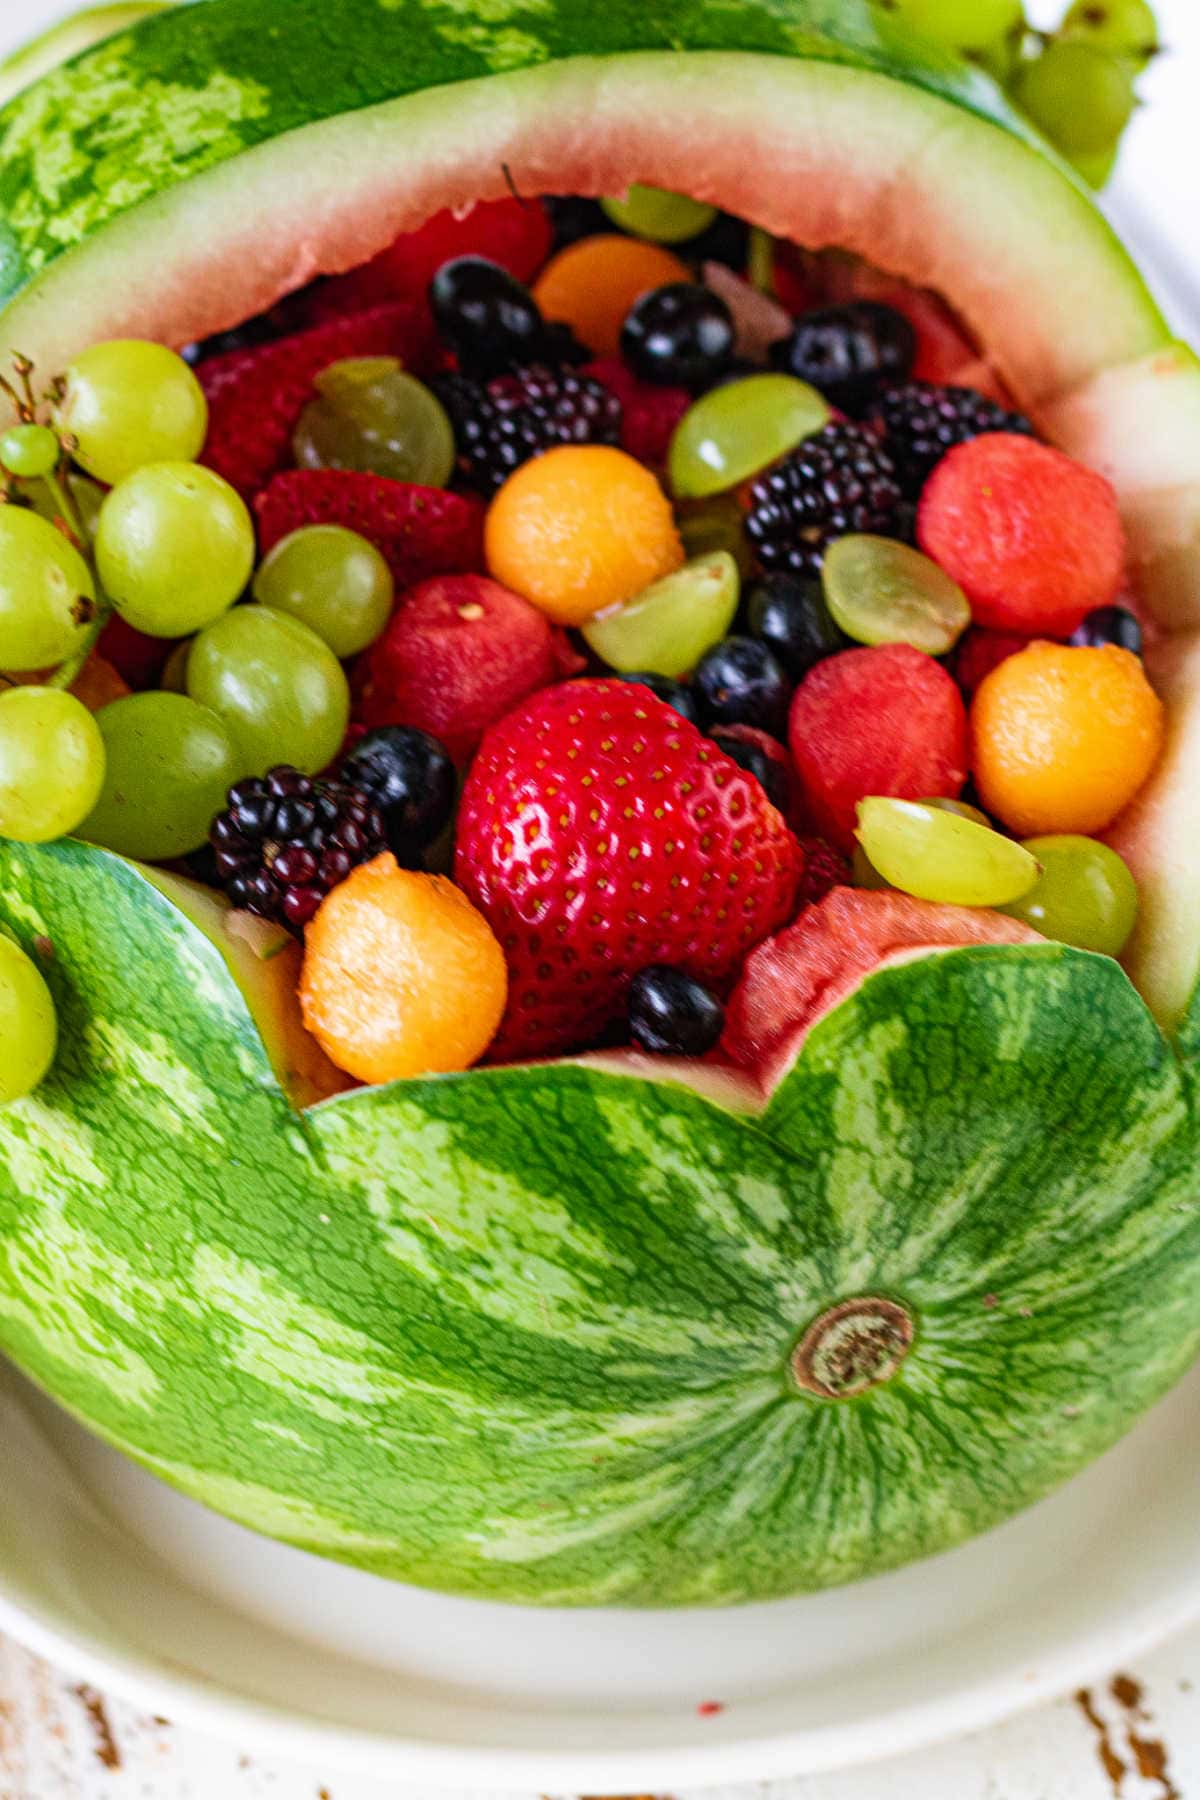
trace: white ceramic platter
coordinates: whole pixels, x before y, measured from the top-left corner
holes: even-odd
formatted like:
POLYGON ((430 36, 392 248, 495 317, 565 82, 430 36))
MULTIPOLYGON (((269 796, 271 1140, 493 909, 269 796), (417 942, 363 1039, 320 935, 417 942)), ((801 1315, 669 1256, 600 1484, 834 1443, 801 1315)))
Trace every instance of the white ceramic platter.
MULTIPOLYGON (((1195 1372, 1116 1450, 1044 1504, 960 1550, 881 1579, 814 1597, 720 1613, 546 1613, 447 1599, 336 1567, 260 1539, 187 1502, 109 1451, 0 1366, 0 1627, 99 1686, 242 1746, 389 1779, 461 1787, 605 1794, 828 1770, 926 1745, 983 1725, 1112 1670, 1200 1614, 1200 1371, 1195 1372)), ((1133 138, 1117 209, 1182 318, 1200 319, 1200 241, 1191 189, 1200 143, 1192 90, 1200 62, 1200 19, 1191 0, 1169 0, 1160 8, 1179 59, 1156 78, 1160 89, 1133 138)), ((62 10, 53 0, 0 9, 0 52, 62 10)))

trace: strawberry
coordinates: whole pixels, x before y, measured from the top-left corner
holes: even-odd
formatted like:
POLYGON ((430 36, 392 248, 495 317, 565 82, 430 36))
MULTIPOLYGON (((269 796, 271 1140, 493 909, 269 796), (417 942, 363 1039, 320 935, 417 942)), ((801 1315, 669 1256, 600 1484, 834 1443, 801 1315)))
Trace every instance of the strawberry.
POLYGON ((509 1003, 492 1055, 497 1061, 549 1055, 593 1044, 621 1015, 629 979, 651 963, 671 964, 716 987, 728 982, 749 950, 791 916, 804 861, 799 846, 759 785, 695 728, 641 686, 598 680, 561 683, 526 700, 487 733, 464 786, 457 830, 455 879, 488 919, 505 949, 510 975, 509 1003))
POLYGON ((545 615, 526 600, 488 578, 473 574, 450 574, 428 579, 405 593, 386 631, 359 659, 354 672, 355 718, 369 727, 397 724, 419 727, 441 740, 456 762, 465 762, 487 728, 532 692, 579 671, 584 665, 562 630, 552 627, 545 615))
POLYGON ((550 255, 553 235, 549 217, 540 200, 509 198, 476 203, 460 214, 447 208, 431 216, 419 229, 402 234, 375 259, 375 266, 384 272, 398 298, 422 299, 431 278, 443 262, 468 254, 487 258, 505 268, 521 282, 530 282, 550 255))
POLYGON ((278 474, 255 500, 261 554, 266 555, 282 537, 305 525, 320 523, 338 524, 356 531, 374 543, 388 562, 399 590, 437 574, 483 568, 483 504, 471 497, 358 472, 334 470, 292 470, 278 474))
POLYGON ((694 397, 688 389, 674 386, 657 386, 641 382, 618 357, 600 359, 586 365, 580 372, 593 378, 617 397, 622 407, 621 448, 648 466, 659 467, 665 464, 671 438, 677 424, 692 403, 694 397))
POLYGON ((408 364, 420 363, 429 352, 430 328, 422 313, 406 305, 395 304, 356 314, 256 347, 228 352, 202 361, 195 370, 209 404, 209 426, 202 460, 250 500, 276 472, 291 462, 291 435, 303 407, 312 396, 315 375, 335 361, 358 356, 394 355, 408 364))

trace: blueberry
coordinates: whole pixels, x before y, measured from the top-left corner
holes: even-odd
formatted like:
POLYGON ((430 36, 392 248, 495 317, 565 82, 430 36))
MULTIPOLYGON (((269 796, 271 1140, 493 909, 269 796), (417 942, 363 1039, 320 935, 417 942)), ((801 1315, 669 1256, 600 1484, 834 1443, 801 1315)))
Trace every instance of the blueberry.
POLYGON ((642 1049, 659 1055, 700 1056, 713 1048, 719 1040, 724 1024, 724 1007, 706 987, 682 971, 666 965, 651 965, 635 975, 629 991, 629 1019, 632 1038, 642 1049))
POLYGON ((709 651, 694 671, 692 683, 705 727, 721 724, 744 724, 754 726, 780 738, 785 735, 791 684, 784 669, 767 645, 754 637, 731 636, 709 651))
POLYGON ((655 673, 645 672, 615 674, 609 678, 631 684, 643 685, 690 723, 696 724, 700 721, 695 699, 688 688, 678 681, 655 673))
POLYGON ((758 781, 770 802, 782 813, 787 814, 789 799, 787 776, 783 767, 758 744, 733 735, 730 728, 718 726, 710 734, 712 739, 729 758, 758 781))
POLYGON ((772 365, 815 386, 831 403, 851 415, 863 411, 885 385, 907 381, 916 356, 916 335, 910 322, 897 310, 876 301, 858 301, 801 315, 790 335, 770 346, 772 365))
POLYGON ((367 732, 342 764, 341 778, 362 790, 382 813, 390 846, 400 862, 412 861, 413 854, 436 839, 450 821, 456 798, 455 768, 446 750, 436 738, 414 727, 386 726, 367 732))
POLYGON ((729 308, 719 296, 699 283, 674 283, 650 291, 637 299, 626 318, 620 335, 623 357, 636 374, 649 382, 667 385, 700 386, 710 384, 720 376, 734 353, 735 329, 729 308))
POLYGON ((545 330, 540 311, 529 290, 500 265, 480 256, 462 256, 446 262, 436 271, 428 290, 429 303, 439 331, 458 356, 464 369, 472 375, 491 376, 519 363, 535 360, 545 330))
POLYGON ((795 682, 824 658, 852 646, 851 641, 840 629, 830 615, 819 580, 811 580, 779 571, 752 583, 742 598, 749 632, 767 645, 795 682))
POLYGON ((1072 645, 1088 647, 1113 646, 1121 648, 1140 656, 1143 648, 1143 634, 1139 621, 1128 608, 1113 605, 1096 609, 1088 614, 1069 640, 1072 645))

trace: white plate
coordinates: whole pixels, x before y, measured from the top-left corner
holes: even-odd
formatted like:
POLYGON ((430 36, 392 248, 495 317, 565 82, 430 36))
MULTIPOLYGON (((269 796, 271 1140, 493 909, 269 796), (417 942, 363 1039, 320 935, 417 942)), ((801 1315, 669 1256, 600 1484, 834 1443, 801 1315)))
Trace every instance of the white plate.
POLYGON ((11 1374, 0 1373, 0 1441, 5 1451, 0 1507, 0 1626, 106 1689, 242 1745, 322 1765, 447 1786, 614 1793, 824 1770, 912 1749, 991 1722, 1120 1666, 1200 1614, 1200 1369, 1111 1453, 1045 1503, 961 1549, 874 1581, 817 1596, 717 1613, 543 1612, 444 1598, 347 1570, 261 1539, 183 1499, 97 1442, 11 1374))
MULTIPOLYGON (((547 1613, 443 1598, 334 1566, 253 1536, 180 1497, 97 1442, 0 1364, 0 1627, 105 1689, 245 1747, 394 1780, 473 1788, 616 1793, 820 1771, 914 1749, 987 1724, 1111 1671, 1200 1615, 1200 1369, 1112 1452, 1053 1498, 964 1548, 872 1582, 809 1598, 718 1613, 547 1613)), ((1159 0, 1168 40, 1183 53, 1155 77, 1159 91, 1133 136, 1118 203, 1122 226, 1144 255, 1179 320, 1200 318, 1200 248, 1191 183, 1200 136, 1189 77, 1200 64, 1200 18, 1192 0, 1159 0)), ((65 9, 57 0, 31 0, 18 19, 0 7, 0 47, 65 9)))

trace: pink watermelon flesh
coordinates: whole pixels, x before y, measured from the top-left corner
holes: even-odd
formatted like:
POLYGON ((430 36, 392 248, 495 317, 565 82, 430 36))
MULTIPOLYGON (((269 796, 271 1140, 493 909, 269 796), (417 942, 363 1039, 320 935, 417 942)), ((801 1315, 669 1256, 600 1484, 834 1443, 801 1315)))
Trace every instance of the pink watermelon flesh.
POLYGON ((983 944, 1032 945, 1046 941, 1029 927, 991 911, 926 902, 888 891, 861 891, 838 886, 820 904, 807 908, 796 921, 752 951, 729 1003, 719 1055, 752 1076, 761 1090, 770 1095, 793 1063, 809 1030, 882 963, 900 954, 983 944))

